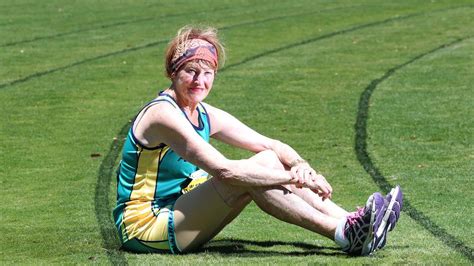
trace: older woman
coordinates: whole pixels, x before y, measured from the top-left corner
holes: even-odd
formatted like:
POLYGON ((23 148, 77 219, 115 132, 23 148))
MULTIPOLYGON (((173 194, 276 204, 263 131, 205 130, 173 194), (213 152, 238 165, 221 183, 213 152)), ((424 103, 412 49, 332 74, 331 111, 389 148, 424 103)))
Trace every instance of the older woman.
POLYGON ((385 197, 377 193, 372 194, 364 207, 353 213, 347 212, 331 201, 332 189, 325 177, 317 173, 291 146, 259 134, 226 112, 203 102, 210 92, 220 62, 223 58, 224 51, 214 28, 202 28, 184 27, 170 43, 166 52, 166 73, 171 82, 171 86, 142 108, 135 119, 125 142, 118 175, 117 205, 114 211, 114 218, 124 249, 135 252, 169 252, 176 253, 193 251, 209 241, 240 213, 251 200, 266 213, 283 221, 288 222, 335 240, 345 252, 354 255, 366 255, 385 245, 387 231, 395 226, 400 213, 402 194, 398 187, 385 197), (256 153, 251 158, 231 161, 209 144, 209 137, 256 153))

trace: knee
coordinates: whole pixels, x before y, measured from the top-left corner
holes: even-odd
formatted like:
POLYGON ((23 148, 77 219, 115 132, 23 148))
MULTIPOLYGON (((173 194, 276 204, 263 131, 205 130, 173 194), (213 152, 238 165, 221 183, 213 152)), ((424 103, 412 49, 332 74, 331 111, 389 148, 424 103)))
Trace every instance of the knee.
POLYGON ((228 207, 233 208, 240 206, 244 206, 248 204, 251 200, 250 195, 245 187, 235 186, 228 183, 222 180, 213 177, 210 181, 211 181, 213 186, 215 190, 228 207))

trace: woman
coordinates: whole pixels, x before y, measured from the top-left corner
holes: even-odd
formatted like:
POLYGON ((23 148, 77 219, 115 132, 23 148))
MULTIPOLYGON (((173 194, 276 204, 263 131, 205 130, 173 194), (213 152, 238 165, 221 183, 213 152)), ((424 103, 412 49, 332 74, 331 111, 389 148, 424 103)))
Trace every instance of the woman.
POLYGON ((228 113, 203 102, 211 90, 219 64, 225 54, 214 28, 183 27, 167 47, 165 62, 167 76, 171 81, 171 86, 162 92, 139 112, 127 136, 118 175, 117 200, 114 217, 124 249, 135 252, 169 252, 176 253, 193 251, 209 241, 240 213, 250 201, 254 201, 261 209, 270 215, 335 240, 345 252, 354 255, 366 255, 385 245, 387 230, 393 228, 398 219, 401 206, 402 195, 398 186, 384 198, 380 193, 375 193, 369 197, 365 207, 353 213, 348 213, 331 201, 332 189, 324 177, 316 172, 296 151, 286 144, 259 134, 228 113), (209 137, 256 153, 251 158, 240 160, 229 160, 209 144, 209 137))

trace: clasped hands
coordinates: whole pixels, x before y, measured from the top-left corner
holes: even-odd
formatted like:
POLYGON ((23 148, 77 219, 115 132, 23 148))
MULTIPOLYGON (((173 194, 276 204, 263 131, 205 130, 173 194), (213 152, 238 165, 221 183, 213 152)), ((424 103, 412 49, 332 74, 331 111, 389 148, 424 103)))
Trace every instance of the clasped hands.
POLYGON ((296 181, 295 187, 299 188, 303 188, 305 187, 310 189, 317 194, 324 200, 332 197, 332 188, 324 176, 316 172, 306 161, 302 160, 297 160, 296 163, 292 163, 290 171, 292 179, 296 181))

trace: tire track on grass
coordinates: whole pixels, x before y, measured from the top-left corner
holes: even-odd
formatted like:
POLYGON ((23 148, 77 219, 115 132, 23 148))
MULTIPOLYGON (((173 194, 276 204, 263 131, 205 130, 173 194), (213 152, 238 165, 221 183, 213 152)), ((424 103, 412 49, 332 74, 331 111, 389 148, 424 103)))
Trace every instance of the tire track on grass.
MULTIPOLYGON (((391 185, 379 169, 373 162, 367 150, 367 122, 369 115, 369 105, 371 96, 379 84, 387 79, 399 70, 416 61, 421 59, 426 56, 437 52, 443 49, 457 44, 474 36, 467 36, 441 45, 433 49, 418 55, 407 61, 390 69, 380 78, 372 80, 360 96, 358 111, 355 126, 355 150, 357 158, 364 169, 372 178, 377 185, 383 192, 388 193, 391 189, 391 185)), ((451 235, 443 228, 431 221, 429 217, 422 212, 413 207, 409 200, 404 199, 404 211, 415 221, 436 238, 443 242, 445 245, 462 254, 474 263, 473 249, 469 247, 462 242, 451 235)))
MULTIPOLYGON (((122 128, 117 137, 117 141, 112 142, 110 148, 100 166, 97 182, 95 195, 96 203, 96 214, 104 241, 104 246, 110 248, 114 249, 118 239, 110 236, 110 225, 114 226, 110 219, 109 214, 111 209, 108 200, 108 194, 110 186, 111 178, 113 175, 113 170, 120 154, 124 139, 128 130, 129 124, 127 122, 122 128)), ((225 67, 220 70, 221 72, 259 58, 288 49, 298 46, 325 39, 353 31, 371 26, 375 26, 394 21, 408 18, 424 14, 426 13, 416 13, 409 15, 396 17, 376 22, 365 24, 358 26, 335 32, 318 37, 306 40, 271 50, 246 58, 239 62, 225 67)), ((121 261, 123 263, 128 263, 122 253, 114 253, 108 250, 108 255, 111 262, 121 261)), ((438 12, 442 10, 437 10, 433 12, 438 12)), ((453 238, 448 234, 446 233, 447 236, 453 238)))

